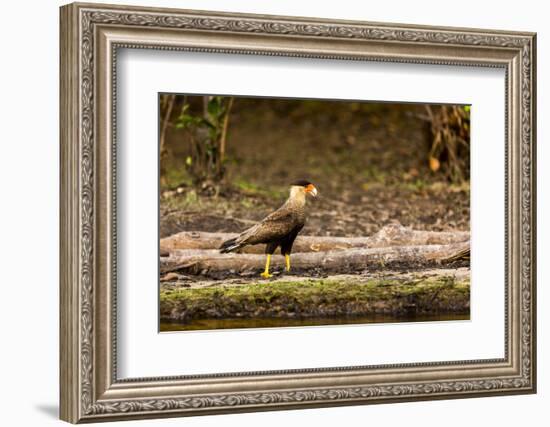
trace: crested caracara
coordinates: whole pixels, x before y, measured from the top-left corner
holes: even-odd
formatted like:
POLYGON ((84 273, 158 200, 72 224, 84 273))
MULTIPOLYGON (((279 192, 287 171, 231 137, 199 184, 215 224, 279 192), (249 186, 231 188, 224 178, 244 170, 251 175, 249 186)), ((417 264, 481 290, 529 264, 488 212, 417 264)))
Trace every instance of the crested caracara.
POLYGON ((313 184, 306 180, 300 180, 291 184, 289 197, 286 201, 280 208, 273 212, 257 224, 246 230, 238 236, 223 243, 219 249, 221 253, 226 253, 235 251, 247 245, 266 244, 265 252, 267 256, 265 269, 261 276, 265 278, 270 278, 269 269, 271 256, 279 246, 281 249, 281 254, 285 256, 286 266, 286 270, 290 271, 290 255, 293 243, 298 234, 305 225, 306 217, 306 212, 305 207, 307 195, 316 196, 318 191, 313 184))

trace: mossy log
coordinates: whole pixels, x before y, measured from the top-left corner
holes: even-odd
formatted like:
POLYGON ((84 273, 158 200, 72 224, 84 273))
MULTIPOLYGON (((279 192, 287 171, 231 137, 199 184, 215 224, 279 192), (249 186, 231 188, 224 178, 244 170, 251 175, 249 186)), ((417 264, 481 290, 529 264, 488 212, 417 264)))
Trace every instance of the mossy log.
MULTIPOLYGON (((374 235, 366 237, 342 237, 320 236, 298 236, 294 244, 293 252, 319 252, 343 250, 358 248, 371 248, 397 246, 412 246, 446 244, 451 244, 469 241, 470 233, 465 231, 442 232, 413 230, 400 224, 388 224, 374 235)), ((160 240, 161 255, 168 256, 171 251, 182 249, 218 249, 223 241, 233 238, 236 234, 228 233, 182 232, 160 240)), ((239 252, 250 254, 264 254, 264 245, 243 247, 239 252)))
POLYGON ((296 318, 361 316, 375 314, 396 316, 459 313, 469 313, 470 301, 470 287, 469 280, 458 281, 453 276, 443 277, 421 278, 413 280, 383 279, 372 279, 364 280, 360 278, 348 280, 312 279, 295 282, 282 281, 264 282, 235 286, 191 289, 185 288, 161 288, 160 301, 160 314, 163 321, 191 322, 195 319, 246 318, 296 318))
MULTIPOLYGON (((440 244, 407 246, 398 246, 367 248, 358 248, 321 252, 306 252, 293 254, 291 258, 293 271, 320 271, 334 273, 360 271, 384 268, 421 268, 434 266, 445 262, 451 258, 455 263, 457 254, 463 254, 469 252, 469 241, 444 245, 440 244)), ((160 274, 176 271, 204 275, 220 273, 237 273, 241 274, 261 270, 265 262, 265 256, 258 254, 241 254, 235 253, 221 254, 216 250, 179 249, 170 251, 169 256, 160 258, 160 274)), ((277 266, 278 257, 273 257, 273 265, 277 266)))

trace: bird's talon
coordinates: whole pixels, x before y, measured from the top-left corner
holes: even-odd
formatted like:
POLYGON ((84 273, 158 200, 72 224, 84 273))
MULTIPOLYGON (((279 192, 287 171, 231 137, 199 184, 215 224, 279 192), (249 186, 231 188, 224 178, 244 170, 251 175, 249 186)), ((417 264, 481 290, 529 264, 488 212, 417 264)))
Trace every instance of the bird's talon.
POLYGON ((270 278, 273 276, 267 272, 262 272, 261 274, 261 278, 262 277, 266 279, 270 278))

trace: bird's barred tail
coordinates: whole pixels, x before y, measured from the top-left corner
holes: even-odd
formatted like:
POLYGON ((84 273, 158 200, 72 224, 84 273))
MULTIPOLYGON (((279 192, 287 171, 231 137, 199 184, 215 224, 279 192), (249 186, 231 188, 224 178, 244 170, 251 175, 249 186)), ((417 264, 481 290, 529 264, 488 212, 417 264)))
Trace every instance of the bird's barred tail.
POLYGON ((219 249, 220 249, 220 253, 228 253, 238 249, 242 246, 240 245, 242 244, 236 243, 237 238, 233 238, 223 242, 219 249))

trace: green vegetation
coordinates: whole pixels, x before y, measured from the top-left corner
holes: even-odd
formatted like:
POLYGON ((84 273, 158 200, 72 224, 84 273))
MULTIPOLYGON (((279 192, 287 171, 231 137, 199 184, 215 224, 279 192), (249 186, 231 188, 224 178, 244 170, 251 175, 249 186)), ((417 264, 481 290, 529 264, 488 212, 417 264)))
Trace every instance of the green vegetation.
POLYGON ((249 317, 304 317, 359 316, 369 314, 388 314, 397 315, 441 313, 463 313, 469 311, 470 285, 468 280, 458 282, 452 277, 434 277, 411 280, 385 279, 354 280, 311 279, 296 281, 288 281, 282 280, 239 285, 233 285, 199 288, 162 288, 160 295, 161 318, 165 320, 174 320, 189 322, 195 319, 249 317))
MULTIPOLYGON (((211 96, 177 98, 173 95, 163 94, 160 99, 161 115, 161 132, 160 139, 161 159, 165 160, 167 151, 166 142, 166 133, 169 127, 181 132, 183 137, 189 145, 189 154, 178 162, 178 169, 186 171, 192 183, 202 191, 218 193, 219 185, 225 174, 225 154, 230 111, 233 104, 233 97, 211 96), (173 115, 177 101, 180 105, 179 114, 174 120, 173 115)), ((175 178, 166 167, 161 167, 162 180, 165 186, 175 178)), ((183 175, 181 179, 185 182, 183 175)))

